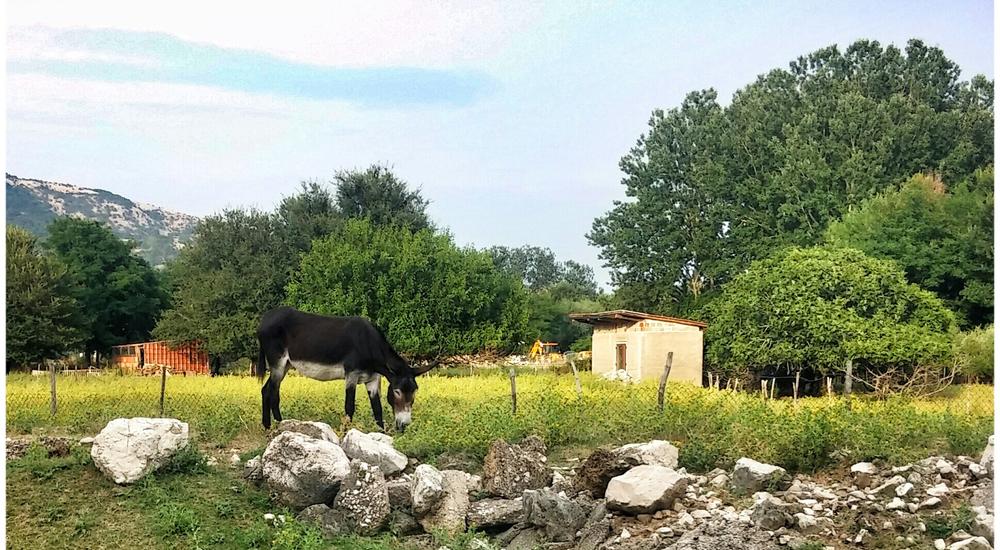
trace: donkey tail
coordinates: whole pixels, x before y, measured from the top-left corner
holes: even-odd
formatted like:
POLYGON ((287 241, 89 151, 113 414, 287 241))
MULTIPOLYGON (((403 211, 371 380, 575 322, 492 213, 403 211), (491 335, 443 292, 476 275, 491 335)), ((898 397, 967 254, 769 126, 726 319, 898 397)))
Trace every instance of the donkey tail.
POLYGON ((264 350, 263 345, 261 345, 255 370, 255 374, 259 381, 262 381, 264 377, 267 370, 266 356, 264 350))

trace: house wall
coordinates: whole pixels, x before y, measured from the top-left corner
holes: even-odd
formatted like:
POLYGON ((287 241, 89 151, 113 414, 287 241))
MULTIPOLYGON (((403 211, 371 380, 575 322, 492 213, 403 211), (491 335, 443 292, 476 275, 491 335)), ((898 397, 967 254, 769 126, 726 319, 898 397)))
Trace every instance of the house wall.
POLYGON ((683 382, 701 385, 702 381, 703 357, 703 332, 697 331, 659 332, 644 332, 641 379, 658 379, 662 374, 668 353, 673 351, 673 358, 669 378, 669 382, 683 382))
POLYGON ((595 326, 592 344, 592 369, 595 374, 601 375, 615 370, 616 346, 621 343, 626 344, 626 370, 630 376, 643 379, 658 379, 662 372, 668 352, 673 351, 674 355, 670 377, 670 382, 686 382, 700 385, 703 365, 703 333, 698 327, 652 320, 645 320, 640 322, 610 323, 595 326))

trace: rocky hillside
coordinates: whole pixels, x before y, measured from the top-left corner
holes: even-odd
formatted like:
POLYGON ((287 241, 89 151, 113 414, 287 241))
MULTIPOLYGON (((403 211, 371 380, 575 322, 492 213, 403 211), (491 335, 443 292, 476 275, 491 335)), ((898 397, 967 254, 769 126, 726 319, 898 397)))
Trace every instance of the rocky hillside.
POLYGON ((21 178, 6 174, 7 223, 22 227, 37 235, 44 237, 47 225, 56 217, 66 215, 99 221, 108 225, 116 235, 139 243, 139 254, 153 265, 160 265, 174 257, 192 235, 198 219, 189 215, 165 210, 156 206, 136 203, 129 199, 107 191, 73 186, 68 184, 21 178))

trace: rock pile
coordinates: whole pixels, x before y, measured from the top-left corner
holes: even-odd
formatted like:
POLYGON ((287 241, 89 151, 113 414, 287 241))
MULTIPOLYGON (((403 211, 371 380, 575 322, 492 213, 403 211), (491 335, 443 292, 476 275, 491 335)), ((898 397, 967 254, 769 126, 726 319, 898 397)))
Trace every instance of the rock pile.
POLYGON ((992 548, 993 528, 991 447, 980 462, 967 457, 934 457, 895 468, 869 462, 854 464, 839 481, 820 482, 747 457, 739 459, 731 471, 719 470, 696 476, 677 466, 677 448, 664 440, 596 450, 572 472, 554 473, 547 463, 544 443, 533 436, 517 444, 494 441, 484 461, 483 478, 458 470, 440 470, 428 464, 416 465, 392 447, 391 437, 352 430, 337 444, 323 425, 292 423, 270 442, 262 456, 244 465, 245 478, 266 485, 282 503, 301 510, 300 519, 317 524, 326 534, 371 534, 385 529, 417 540, 423 532, 476 530, 493 537, 490 544, 509 549, 735 549, 794 548, 808 542, 826 547, 872 547, 968 549, 992 548), (927 525, 939 516, 943 522, 959 503, 968 502, 975 516, 966 531, 956 531, 946 539, 935 540, 927 525))

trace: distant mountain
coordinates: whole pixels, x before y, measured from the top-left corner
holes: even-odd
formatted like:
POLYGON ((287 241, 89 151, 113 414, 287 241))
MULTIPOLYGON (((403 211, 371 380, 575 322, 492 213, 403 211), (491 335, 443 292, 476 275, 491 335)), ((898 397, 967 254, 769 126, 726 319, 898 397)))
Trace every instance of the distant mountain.
POLYGON ((24 228, 41 237, 45 236, 47 226, 54 218, 65 215, 98 221, 107 225, 119 237, 135 241, 139 245, 138 254, 155 266, 161 265, 175 256, 193 234, 198 218, 185 214, 165 210, 156 206, 136 203, 122 196, 102 190, 85 188, 61 183, 19 178, 10 174, 6 174, 6 222, 24 228))

